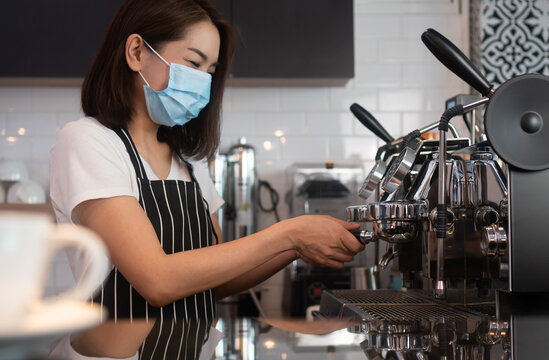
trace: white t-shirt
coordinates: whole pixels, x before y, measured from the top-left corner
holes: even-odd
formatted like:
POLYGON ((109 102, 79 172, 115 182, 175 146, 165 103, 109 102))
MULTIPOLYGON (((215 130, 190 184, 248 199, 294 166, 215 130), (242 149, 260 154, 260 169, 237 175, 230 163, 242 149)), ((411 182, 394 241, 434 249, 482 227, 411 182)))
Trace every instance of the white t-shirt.
MULTIPOLYGON (((78 224, 79 222, 73 211, 77 205, 87 200, 120 196, 134 196, 137 200, 139 196, 136 174, 125 145, 114 131, 104 126, 93 118, 84 118, 68 123, 58 134, 55 142, 50 152, 50 196, 58 223, 69 223, 78 224)), ((223 200, 216 190, 209 173, 207 161, 189 159, 188 161, 193 167, 195 177, 200 187, 203 196, 208 203, 212 215, 223 204, 223 200)), ((186 164, 174 155, 167 180, 190 180, 186 164)), ((77 280, 86 268, 86 261, 77 250, 67 251, 71 267, 77 280)), ((158 180, 158 178, 144 159, 140 158, 144 166, 149 180, 158 180)))

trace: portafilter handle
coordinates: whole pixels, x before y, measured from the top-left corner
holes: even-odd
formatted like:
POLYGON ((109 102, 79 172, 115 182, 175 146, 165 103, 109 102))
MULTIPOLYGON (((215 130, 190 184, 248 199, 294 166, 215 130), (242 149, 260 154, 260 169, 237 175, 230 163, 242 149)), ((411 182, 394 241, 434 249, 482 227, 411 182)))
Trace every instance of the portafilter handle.
POLYGON ((484 96, 489 95, 493 87, 484 76, 471 62, 464 53, 445 37, 433 29, 429 28, 422 33, 421 38, 426 46, 441 63, 472 87, 478 91, 484 96))
POLYGON ((365 245, 373 241, 377 241, 377 238, 373 232, 365 230, 358 230, 356 231, 350 231, 361 244, 365 245))
POLYGON ((355 115, 360 122, 377 136, 383 140, 387 143, 390 143, 395 140, 377 120, 374 116, 361 106, 357 103, 353 103, 350 107, 351 112, 355 115))

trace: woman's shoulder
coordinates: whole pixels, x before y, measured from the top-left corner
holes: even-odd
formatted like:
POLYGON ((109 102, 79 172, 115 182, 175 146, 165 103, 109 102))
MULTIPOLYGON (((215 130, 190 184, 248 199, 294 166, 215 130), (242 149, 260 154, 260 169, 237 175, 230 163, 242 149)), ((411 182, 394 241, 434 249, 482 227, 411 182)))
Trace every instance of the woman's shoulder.
POLYGON ((84 147, 91 144, 109 146, 114 146, 118 147, 123 146, 122 142, 114 131, 100 123, 99 121, 91 117, 84 117, 68 123, 57 133, 55 144, 58 145, 64 144, 72 146, 84 147))
POLYGON ((62 128, 58 134, 58 136, 85 136, 90 134, 103 134, 116 135, 116 133, 102 124, 96 119, 92 117, 83 117, 77 120, 69 122, 62 128))
POLYGON ((50 158, 51 162, 65 162, 69 159, 76 161, 91 163, 96 163, 106 161, 125 160, 118 163, 126 162, 128 155, 124 144, 114 131, 106 127, 95 119, 87 117, 83 118, 67 123, 58 133, 54 143, 50 151, 50 158))

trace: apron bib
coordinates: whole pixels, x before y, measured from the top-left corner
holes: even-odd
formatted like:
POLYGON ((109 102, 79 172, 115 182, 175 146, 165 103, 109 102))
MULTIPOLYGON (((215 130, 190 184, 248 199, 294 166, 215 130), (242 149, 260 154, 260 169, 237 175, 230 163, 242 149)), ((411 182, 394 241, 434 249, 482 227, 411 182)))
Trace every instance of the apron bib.
MULTIPOLYGON (((139 359, 198 359, 202 345, 207 339, 210 327, 216 316, 215 294, 213 289, 184 298, 162 307, 153 307, 140 295, 114 266, 92 301, 108 308, 110 320, 139 318, 156 323, 140 349, 139 359)), ((117 128, 116 132, 124 143, 136 172, 139 192, 139 202, 152 224, 162 247, 167 254, 196 249, 212 245, 214 234, 208 204, 202 197, 199 185, 194 176, 192 165, 187 163, 191 181, 169 180, 148 180, 144 167, 128 132, 117 128)))

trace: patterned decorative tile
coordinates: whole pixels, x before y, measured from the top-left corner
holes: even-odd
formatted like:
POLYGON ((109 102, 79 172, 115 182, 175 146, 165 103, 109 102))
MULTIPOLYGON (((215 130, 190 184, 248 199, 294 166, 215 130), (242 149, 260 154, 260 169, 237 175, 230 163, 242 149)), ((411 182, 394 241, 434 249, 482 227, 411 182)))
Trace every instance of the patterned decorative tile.
POLYGON ((481 7, 482 35, 482 65, 483 71, 489 81, 497 85, 517 75, 528 73, 538 73, 549 75, 549 1, 545 0, 484 0, 481 7))

